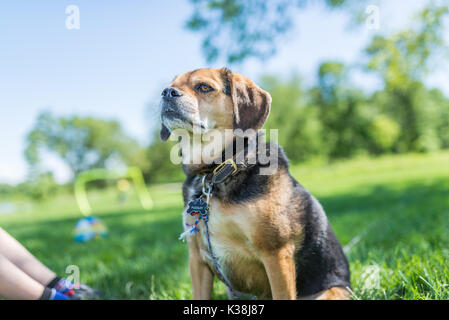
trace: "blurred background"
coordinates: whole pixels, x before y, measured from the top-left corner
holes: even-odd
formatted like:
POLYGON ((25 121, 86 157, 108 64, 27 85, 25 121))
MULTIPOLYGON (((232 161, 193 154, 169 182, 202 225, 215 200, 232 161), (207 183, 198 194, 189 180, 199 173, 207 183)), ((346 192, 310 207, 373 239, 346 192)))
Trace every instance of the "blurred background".
MULTIPOLYGON (((19 1, 0 2, 0 224, 33 249, 41 259, 61 270, 77 256, 87 255, 77 262, 88 270, 87 280, 110 293, 110 297, 149 298, 188 298, 190 293, 185 261, 185 248, 175 241, 181 226, 179 216, 182 205, 178 184, 183 180, 182 169, 169 161, 170 143, 159 142, 159 99, 162 89, 180 72, 203 67, 227 67, 251 78, 273 96, 272 111, 265 128, 279 129, 279 141, 290 159, 294 176, 321 199, 350 258, 355 285, 355 297, 364 298, 443 298, 448 296, 447 247, 448 216, 449 104, 449 13, 446 1, 427 1, 276 0, 270 1, 253 0, 99 1, 19 1), (68 238, 73 224, 81 215, 73 194, 73 184, 80 173, 95 169, 119 170, 129 167, 140 168, 154 202, 153 210, 141 209, 131 187, 116 186, 117 178, 94 181, 89 186, 89 196, 95 214, 103 218, 112 229, 109 243, 88 244, 89 248, 66 249, 66 257, 56 263, 53 254, 45 251, 46 240, 68 238), (177 277, 166 276, 166 264, 174 265, 177 277), (179 260, 166 255, 163 246, 179 253, 179 260), (142 286, 135 290, 130 279, 141 279, 142 286), (148 256, 160 258, 158 264, 148 261, 148 256), (134 262, 124 267, 123 256, 134 262), (128 271, 117 277, 117 269, 128 271), (422 224, 424 217, 434 225, 422 224), (435 260, 423 258, 430 253, 435 260)), ((57 244, 71 248, 71 241, 57 244)))

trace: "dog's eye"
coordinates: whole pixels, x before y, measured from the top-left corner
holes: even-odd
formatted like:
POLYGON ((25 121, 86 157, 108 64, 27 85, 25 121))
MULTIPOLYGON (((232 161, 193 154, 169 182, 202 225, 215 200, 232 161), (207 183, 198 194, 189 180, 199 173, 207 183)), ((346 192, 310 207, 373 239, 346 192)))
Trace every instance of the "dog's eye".
POLYGON ((205 93, 212 91, 214 89, 211 86, 205 83, 201 83, 196 86, 196 90, 200 92, 205 93))

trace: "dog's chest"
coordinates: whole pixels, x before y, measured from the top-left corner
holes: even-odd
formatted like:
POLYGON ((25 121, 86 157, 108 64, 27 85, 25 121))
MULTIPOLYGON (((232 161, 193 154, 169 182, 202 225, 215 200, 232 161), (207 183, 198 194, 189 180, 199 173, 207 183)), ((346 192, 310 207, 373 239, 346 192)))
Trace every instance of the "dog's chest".
MULTIPOLYGON (((209 251, 209 240, 213 252, 216 257, 222 260, 231 255, 237 253, 249 259, 256 259, 256 251, 251 242, 251 220, 248 212, 243 208, 237 209, 224 209, 218 200, 211 199, 209 206, 207 228, 205 222, 197 214, 191 215, 184 211, 183 216, 184 228, 189 229, 192 225, 196 225, 198 232, 191 232, 188 236, 198 236, 201 240, 203 247, 209 251)), ((208 258, 210 252, 205 252, 203 257, 208 258)))
MULTIPOLYGON (((254 226, 255 220, 254 214, 244 206, 233 206, 223 205, 219 200, 212 198, 210 202, 207 226, 203 220, 197 222, 198 234, 191 233, 187 236, 194 237, 193 241, 198 241, 202 258, 211 268, 217 274, 216 265, 218 264, 220 271, 232 285, 235 290, 255 294, 261 296, 267 296, 269 293, 269 283, 262 263, 260 262, 257 248, 253 245, 252 238, 252 234, 255 230, 254 226), (215 258, 212 258, 212 253, 215 258)), ((183 213, 184 226, 190 226, 198 220, 197 217, 183 213)))
MULTIPOLYGON (((251 235, 252 231, 251 224, 251 218, 249 213, 245 208, 225 209, 221 206, 220 201, 212 199, 210 204, 209 219, 208 225, 210 238, 214 254, 222 260, 233 254, 238 254, 248 259, 256 259, 256 250, 251 241, 251 235)), ((203 229, 201 234, 203 242, 207 242, 206 232, 203 229)))

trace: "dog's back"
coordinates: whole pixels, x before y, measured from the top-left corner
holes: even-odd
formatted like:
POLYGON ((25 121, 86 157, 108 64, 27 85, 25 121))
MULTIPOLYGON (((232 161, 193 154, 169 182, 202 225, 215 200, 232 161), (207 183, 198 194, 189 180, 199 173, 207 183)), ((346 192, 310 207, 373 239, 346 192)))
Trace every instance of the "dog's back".
POLYGON ((349 265, 341 246, 319 202, 297 182, 295 181, 297 191, 301 201, 304 205, 305 214, 301 217, 301 223, 304 227, 304 239, 300 247, 295 254, 295 264, 297 277, 296 284, 298 296, 309 296, 333 287, 340 287, 345 288, 350 287, 350 276, 349 265))

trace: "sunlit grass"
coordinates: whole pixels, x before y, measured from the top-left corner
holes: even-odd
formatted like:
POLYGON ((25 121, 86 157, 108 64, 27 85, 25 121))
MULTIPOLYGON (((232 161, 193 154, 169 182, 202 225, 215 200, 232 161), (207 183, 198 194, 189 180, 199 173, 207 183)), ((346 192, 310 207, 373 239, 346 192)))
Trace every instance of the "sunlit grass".
MULTIPOLYGON (((354 299, 449 299, 449 152, 430 155, 387 156, 376 159, 363 158, 331 164, 310 164, 292 167, 292 174, 321 201, 337 235, 345 247, 351 266, 354 299)), ((150 192, 154 201, 154 207, 150 212, 142 209, 135 194, 131 194, 126 203, 119 203, 116 190, 90 191, 89 196, 95 215, 104 221, 109 230, 109 238, 82 244, 75 243, 72 239, 72 229, 77 219, 82 217, 72 195, 60 195, 48 203, 35 204, 22 212, 0 215, 0 225, 16 237, 40 259, 58 273, 64 275, 67 265, 76 265, 80 268, 82 281, 103 291, 107 298, 134 299, 191 299, 191 287, 188 273, 186 245, 177 240, 182 229, 180 215, 182 209, 181 186, 174 184, 150 187, 150 192)), ((225 298, 223 285, 219 283, 214 298, 225 298)))

